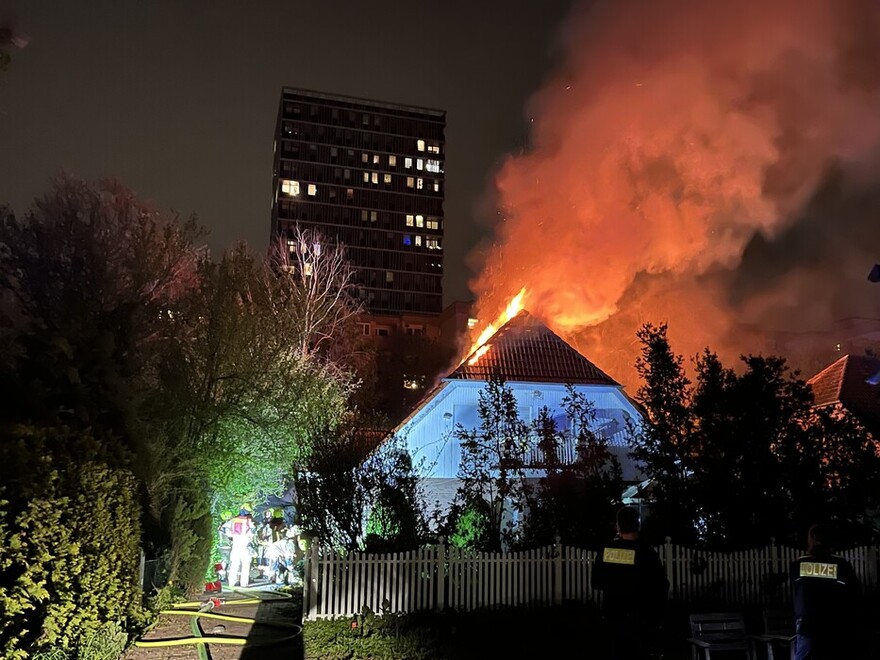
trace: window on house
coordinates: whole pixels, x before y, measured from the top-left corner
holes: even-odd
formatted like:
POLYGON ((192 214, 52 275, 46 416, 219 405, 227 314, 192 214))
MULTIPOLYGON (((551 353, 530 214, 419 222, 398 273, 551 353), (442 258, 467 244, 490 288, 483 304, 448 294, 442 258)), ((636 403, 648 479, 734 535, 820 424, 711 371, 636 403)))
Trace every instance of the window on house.
POLYGON ((420 158, 416 160, 416 169, 419 170, 423 170, 424 166, 424 160, 420 158))
POLYGON ((290 180, 282 180, 281 190, 284 193, 291 196, 299 196, 300 192, 300 185, 298 181, 290 180))
POLYGON ((403 237, 403 244, 406 246, 410 246, 412 243, 411 236, 407 234, 406 233, 403 237))
POLYGON ((414 226, 414 215, 410 214, 406 214, 406 226, 414 226))
POLYGON ((435 173, 440 173, 440 164, 438 160, 428 159, 425 164, 425 169, 430 172, 435 173))
POLYGON ((338 148, 334 147, 331 147, 330 152, 330 153, 331 158, 335 158, 334 159, 338 157, 338 148))
POLYGON ((394 167, 396 167, 397 162, 397 158, 396 155, 389 155, 388 158, 388 162, 389 166, 394 167))
POLYGON ((374 184, 378 184, 379 182, 379 176, 377 172, 373 172, 371 176, 372 183, 374 184))
POLYGON ((420 235, 416 235, 415 238, 415 245, 417 246, 421 246, 422 244, 422 236, 420 235))
POLYGON ((390 283, 394 281, 394 273, 391 271, 386 271, 385 275, 385 279, 386 283, 390 283))
POLYGON ((413 177, 407 177, 407 179, 406 184, 408 188, 413 188, 414 186, 415 181, 413 177))
POLYGON ((317 186, 314 184, 308 184, 308 188, 307 193, 310 196, 316 196, 317 192, 317 186))
POLYGON ((352 188, 347 188, 346 191, 346 197, 348 200, 352 200, 354 196, 354 192, 352 188))
POLYGON ((368 212, 366 209, 362 209, 361 212, 361 220, 363 221, 367 221, 368 219, 368 212))
POLYGON ((439 180, 434 180, 433 183, 433 190, 436 192, 440 192, 440 184, 439 180))
POLYGON ((410 169, 412 168, 413 160, 412 158, 408 157, 407 156, 404 160, 404 164, 405 168, 410 169))
POLYGON ((362 152, 362 162, 366 164, 367 163, 369 163, 369 154, 364 152, 363 154, 362 152))
POLYGON ((438 250, 441 249, 439 239, 433 238, 426 238, 426 246, 430 249, 434 249, 438 250))
POLYGON ((378 217, 377 211, 371 211, 370 214, 370 220, 371 222, 375 222, 377 221, 378 217))
MULTIPOLYGON (((389 327, 380 326, 375 329, 376 336, 389 336, 389 327)), ((372 301, 374 296, 370 293, 370 300, 372 301)))
POLYGON ((363 179, 364 183, 368 183, 369 181, 369 172, 365 171, 363 173, 363 179))
POLYGON ((344 179, 347 180, 351 178, 351 170, 349 169, 344 169, 343 174, 344 179))
POLYGON ((429 217, 427 221, 426 225, 428 229, 438 230, 439 228, 439 221, 435 218, 433 218, 429 217))
POLYGON ((421 152, 425 151, 425 141, 421 139, 420 139, 418 140, 417 141, 417 150, 421 152))
POLYGON ((365 335, 370 335, 371 333, 371 325, 368 323, 363 323, 361 324, 362 330, 362 334, 365 335))
POLYGON ((393 175, 385 173, 383 179, 385 184, 391 184, 392 182, 392 176, 393 175))
POLYGON ((417 189, 422 190, 424 186, 424 181, 422 178, 418 178, 417 181, 417 189))
POLYGON ((373 164, 380 164, 380 155, 378 154, 374 154, 373 157, 373 164))
POLYGON ((424 227, 424 217, 421 215, 416 215, 415 218, 416 223, 415 226, 420 228, 424 227))

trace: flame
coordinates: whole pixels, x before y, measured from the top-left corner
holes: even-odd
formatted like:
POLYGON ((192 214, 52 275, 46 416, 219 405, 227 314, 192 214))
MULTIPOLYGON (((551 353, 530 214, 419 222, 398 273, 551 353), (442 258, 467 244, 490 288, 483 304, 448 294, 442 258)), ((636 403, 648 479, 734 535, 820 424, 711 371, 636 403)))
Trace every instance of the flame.
POLYGON ((518 293, 508 302, 505 309, 494 322, 489 324, 480 334, 477 339, 462 359, 462 362, 469 355, 474 355, 467 363, 472 365, 489 350, 490 346, 487 343, 501 327, 519 314, 524 308, 524 300, 526 293, 526 287, 522 287, 518 293))
POLYGON ((864 198, 842 192, 849 184, 877 186, 875 153, 880 149, 880 114, 875 103, 880 86, 880 6, 873 0, 760 0, 597 1, 576 3, 564 29, 565 60, 529 102, 532 132, 529 148, 506 159, 492 184, 499 220, 492 244, 472 253, 479 270, 470 284, 479 318, 490 320, 517 286, 528 287, 528 310, 621 382, 636 385, 637 333, 642 324, 668 322, 676 351, 694 355, 708 346, 726 361, 760 350, 756 336, 775 342, 775 332, 830 328, 830 314, 857 316, 869 308, 857 297, 851 263, 871 263, 863 241, 880 206, 880 197, 864 198), (840 256, 816 263, 826 241, 840 256))
POLYGON ((491 344, 484 344, 477 349, 473 355, 473 357, 468 361, 468 365, 473 365, 491 348, 491 344))

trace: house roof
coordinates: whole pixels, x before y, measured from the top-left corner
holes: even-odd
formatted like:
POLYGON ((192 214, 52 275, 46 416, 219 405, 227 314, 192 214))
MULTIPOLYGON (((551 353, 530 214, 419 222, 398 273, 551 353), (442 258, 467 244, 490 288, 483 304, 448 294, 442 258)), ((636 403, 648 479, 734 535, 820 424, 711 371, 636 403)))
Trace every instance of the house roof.
POLYGON ((469 380, 488 381, 494 373, 498 373, 507 381, 544 382, 619 386, 620 385, 564 341, 539 320, 526 311, 522 311, 497 331, 486 343, 489 349, 470 364, 476 352, 468 356, 447 378, 469 380))
POLYGON ((880 359, 864 355, 845 355, 806 381, 812 387, 815 406, 825 406, 838 404, 850 411, 860 422, 870 429, 880 429, 880 385, 871 385, 867 381, 880 371, 880 359))

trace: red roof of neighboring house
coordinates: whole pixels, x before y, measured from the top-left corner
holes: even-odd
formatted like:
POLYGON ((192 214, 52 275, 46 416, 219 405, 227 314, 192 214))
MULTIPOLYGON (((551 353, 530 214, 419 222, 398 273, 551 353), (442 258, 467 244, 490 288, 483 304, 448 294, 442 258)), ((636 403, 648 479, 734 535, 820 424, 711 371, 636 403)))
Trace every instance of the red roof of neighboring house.
POLYGON ((808 380, 808 384, 812 387, 816 406, 824 406, 838 404, 845 408, 870 430, 880 429, 880 385, 868 384, 868 380, 880 371, 880 359, 864 355, 845 355, 808 380))
POLYGON ((470 364, 473 353, 446 378, 486 381, 497 371, 506 381, 544 382, 620 386, 616 382, 554 333, 541 322, 526 311, 522 311, 497 331, 485 344, 490 349, 470 364))

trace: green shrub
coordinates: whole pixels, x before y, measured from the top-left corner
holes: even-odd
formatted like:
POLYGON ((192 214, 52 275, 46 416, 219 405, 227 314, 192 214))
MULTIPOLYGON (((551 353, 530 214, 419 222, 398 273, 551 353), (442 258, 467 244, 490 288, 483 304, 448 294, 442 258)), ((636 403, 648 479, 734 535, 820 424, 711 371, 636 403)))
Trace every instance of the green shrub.
POLYGON ((73 434, 63 429, 40 430, 20 428, 0 439, 0 483, 5 484, 0 497, 0 656, 10 660, 29 657, 31 652, 47 650, 71 652, 83 647, 110 623, 126 631, 137 629, 147 623, 139 581, 140 536, 140 511, 135 480, 127 470, 117 466, 121 460, 104 450, 113 439, 103 438, 101 443, 86 433, 73 434))

